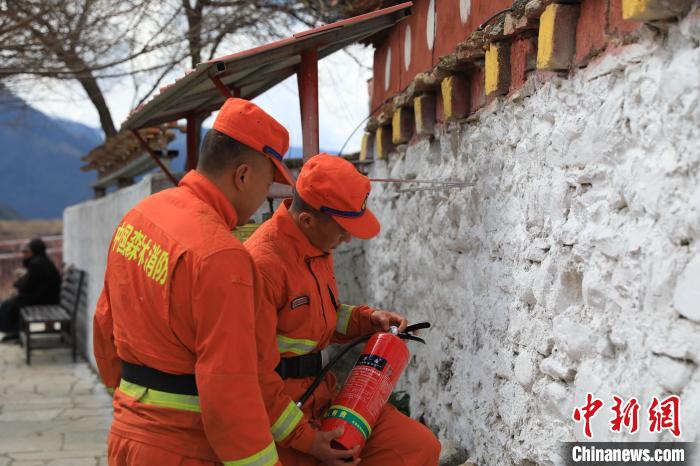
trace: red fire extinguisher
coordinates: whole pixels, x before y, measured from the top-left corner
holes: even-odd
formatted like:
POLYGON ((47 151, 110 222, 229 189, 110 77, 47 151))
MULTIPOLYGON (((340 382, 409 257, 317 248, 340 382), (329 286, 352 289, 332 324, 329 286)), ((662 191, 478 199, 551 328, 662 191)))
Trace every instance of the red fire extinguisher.
POLYGON ((409 339, 425 343, 422 339, 408 333, 419 328, 427 328, 430 324, 424 323, 408 327, 406 332, 399 334, 395 326, 388 332, 376 333, 369 338, 359 358, 339 393, 328 410, 322 423, 321 431, 331 431, 342 426, 344 430, 342 435, 334 440, 334 446, 340 449, 351 449, 358 445, 362 449, 370 435, 382 409, 388 400, 407 364, 410 354, 405 340, 409 339))

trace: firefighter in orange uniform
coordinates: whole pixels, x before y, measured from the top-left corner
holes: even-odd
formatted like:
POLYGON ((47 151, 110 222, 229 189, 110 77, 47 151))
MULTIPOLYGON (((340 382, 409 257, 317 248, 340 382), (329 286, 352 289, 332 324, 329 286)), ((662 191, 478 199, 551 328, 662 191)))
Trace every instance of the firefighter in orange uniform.
MULTIPOLYGON (((343 432, 319 432, 318 427, 336 392, 336 378, 330 373, 300 410, 294 403, 311 384, 322 367, 321 351, 331 343, 344 342, 365 334, 389 329, 390 324, 405 328, 407 319, 396 313, 342 303, 335 281, 332 250, 354 237, 368 239, 379 234, 380 224, 366 205, 371 183, 349 162, 337 156, 320 154, 311 158, 303 167, 297 180, 294 198, 285 202, 245 243, 261 273, 264 284, 263 304, 257 315, 257 325, 261 387, 281 460, 285 466, 325 464, 346 465, 342 460, 348 453, 331 448, 330 442, 343 432), (276 328, 277 337, 263 330, 268 327, 276 328)), ((426 427, 387 405, 383 410, 361 455, 362 465, 437 465, 440 449, 439 441, 426 427)), ((359 459, 356 448, 351 453, 356 464, 359 459)))
POLYGON ((109 464, 114 466, 233 465, 280 465, 258 381, 255 315, 261 300, 261 279, 248 252, 230 231, 246 222, 264 200, 272 180, 293 184, 281 161, 290 140, 286 129, 257 106, 243 99, 226 100, 213 126, 204 139, 197 170, 189 172, 177 186, 140 201, 120 222, 109 248, 104 285, 94 319, 94 350, 99 372, 106 386, 114 392, 114 418, 108 441, 109 464))

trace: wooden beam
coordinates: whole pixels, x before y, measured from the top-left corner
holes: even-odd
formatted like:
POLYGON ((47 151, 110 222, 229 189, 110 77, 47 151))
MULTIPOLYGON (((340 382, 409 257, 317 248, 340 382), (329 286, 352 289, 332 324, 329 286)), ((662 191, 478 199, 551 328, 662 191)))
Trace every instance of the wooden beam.
POLYGON ((178 181, 150 147, 146 141, 140 135, 137 130, 132 130, 134 135, 141 144, 144 149, 154 160, 157 164, 170 180, 174 186, 178 186, 178 181))

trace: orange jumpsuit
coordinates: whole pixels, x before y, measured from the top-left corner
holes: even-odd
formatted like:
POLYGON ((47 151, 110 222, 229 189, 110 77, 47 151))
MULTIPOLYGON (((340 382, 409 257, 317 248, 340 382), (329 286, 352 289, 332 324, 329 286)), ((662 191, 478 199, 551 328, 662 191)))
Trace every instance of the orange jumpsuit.
POLYGON ((94 351, 100 374, 107 387, 114 389, 114 417, 109 440, 109 465, 150 466, 213 464, 238 465, 273 465, 279 463, 258 381, 257 356, 254 313, 261 301, 261 279, 248 252, 231 233, 237 222, 237 214, 223 194, 205 177, 193 171, 184 177, 179 186, 151 196, 138 204, 122 220, 110 245, 103 291, 99 299, 94 320, 94 351), (198 396, 165 393, 121 380, 121 360, 173 374, 195 374, 198 396))
MULTIPOLYGON (((272 433, 278 445, 280 458, 285 466, 318 464, 315 458, 307 454, 320 422, 336 392, 336 378, 329 374, 300 411, 294 403, 312 382, 314 377, 300 379, 290 378, 284 380, 274 371, 281 357, 291 357, 320 351, 331 343, 346 341, 374 331, 369 317, 374 310, 367 306, 352 306, 340 304, 334 273, 332 255, 323 253, 311 244, 294 222, 287 209, 291 201, 287 200, 245 243, 254 259, 263 278, 264 292, 263 302, 257 316, 257 328, 261 387, 270 419, 272 433), (262 330, 266 327, 277 328, 276 342, 275 336, 262 330)), ((363 465, 437 465, 440 449, 439 441, 425 426, 405 416, 388 404, 382 412, 361 455, 363 465)))

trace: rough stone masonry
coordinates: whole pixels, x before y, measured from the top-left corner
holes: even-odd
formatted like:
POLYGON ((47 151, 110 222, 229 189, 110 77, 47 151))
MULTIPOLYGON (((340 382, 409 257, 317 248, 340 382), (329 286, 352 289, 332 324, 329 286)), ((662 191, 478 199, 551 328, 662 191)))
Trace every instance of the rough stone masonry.
POLYGON ((645 28, 640 41, 608 54, 566 78, 532 76, 517 95, 495 101, 467 121, 449 123, 437 129, 434 138, 424 138, 373 164, 371 176, 471 181, 474 187, 400 193, 401 186, 375 185, 369 202, 383 223, 380 237, 348 249, 338 262, 338 280, 349 291, 344 301, 366 302, 407 313, 412 321, 430 320, 429 347, 417 347, 400 387, 410 391, 412 415, 421 417, 445 439, 455 439, 480 464, 562 464, 558 442, 583 440, 583 426, 572 421, 573 407, 583 405, 588 391, 607 403, 592 422, 594 440, 671 440, 670 434, 649 434, 645 413, 651 396, 680 395, 682 441, 700 441, 700 234, 700 14, 697 1, 688 16, 667 27, 645 28), (612 395, 639 398, 641 427, 637 434, 610 433, 612 395))

